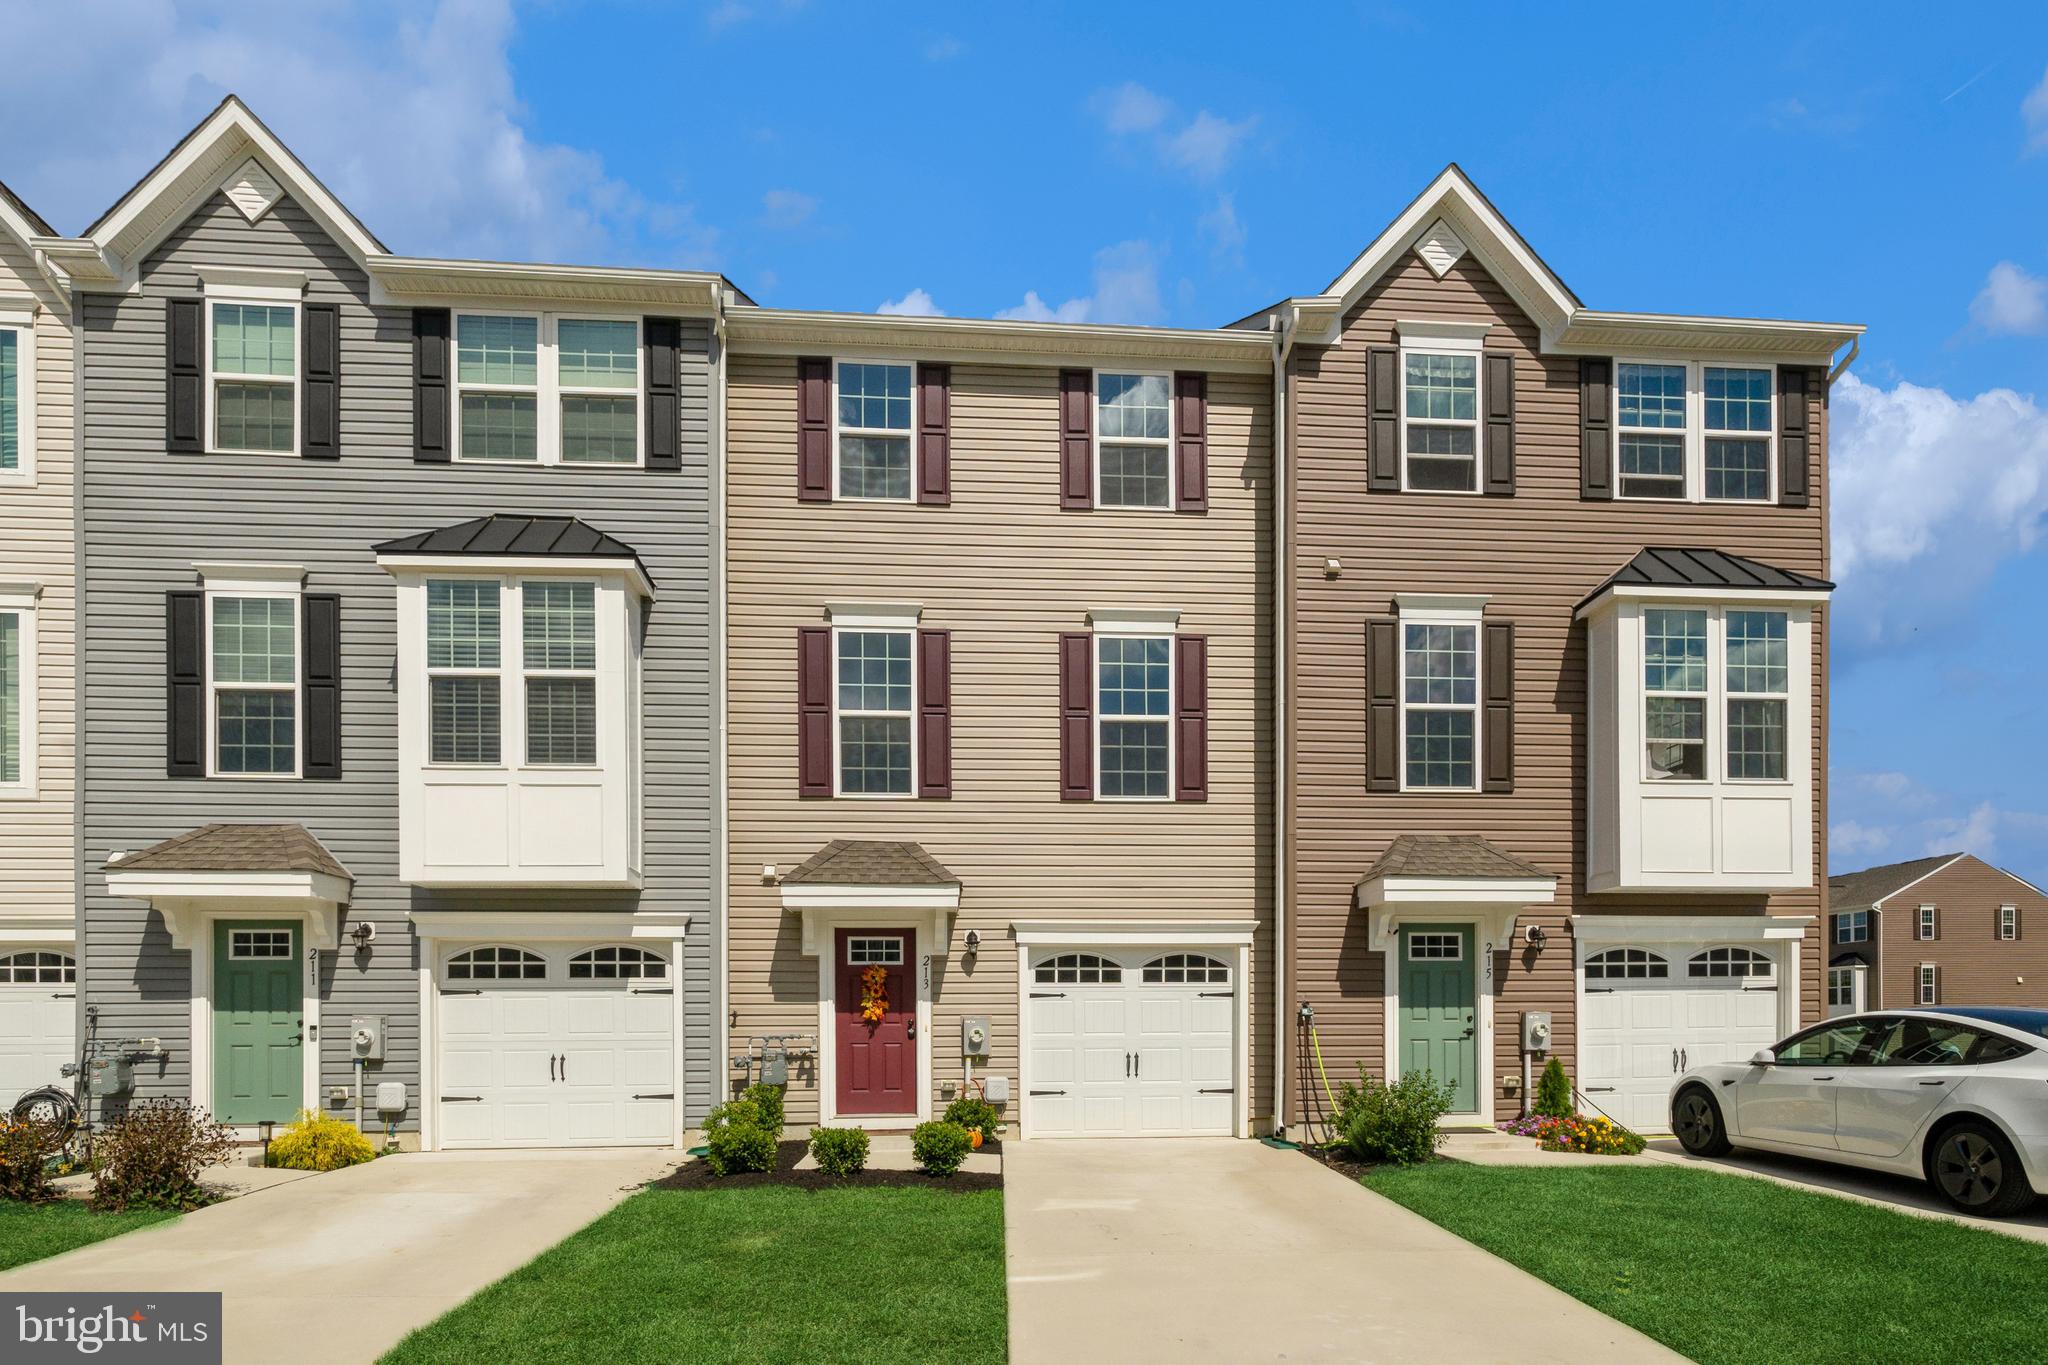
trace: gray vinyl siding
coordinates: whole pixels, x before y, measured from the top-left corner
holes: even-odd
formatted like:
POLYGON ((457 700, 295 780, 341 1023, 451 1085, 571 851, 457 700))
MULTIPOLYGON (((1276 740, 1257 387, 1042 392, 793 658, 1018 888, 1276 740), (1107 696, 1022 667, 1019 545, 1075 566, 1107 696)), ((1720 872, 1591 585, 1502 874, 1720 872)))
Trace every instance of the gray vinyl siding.
POLYGON ((83 301, 85 476, 83 483, 86 729, 84 824, 86 988, 106 1038, 155 1034, 169 1048, 169 1065, 142 1078, 137 1094, 185 1096, 189 1088, 189 953, 172 949, 161 916, 139 903, 109 896, 102 866, 112 852, 136 850, 211 821, 296 820, 320 837, 357 879, 342 929, 369 919, 379 932, 365 961, 347 943, 321 960, 323 1087, 350 1083, 346 1024, 352 1015, 383 1014, 388 1026, 386 1060, 366 1080, 405 1081, 411 1104, 401 1128, 416 1129, 420 1107, 419 950, 408 910, 633 909, 690 913, 679 981, 684 994, 685 1122, 702 1117, 717 1074, 713 1010, 722 931, 710 885, 716 784, 709 643, 714 571, 709 532, 710 333, 700 320, 683 323, 682 472, 422 465, 412 459, 411 308, 370 307, 368 282, 350 258, 288 197, 254 225, 216 194, 145 262, 140 296, 91 295, 83 301), (578 516, 637 549, 657 586, 643 658, 644 888, 642 892, 429 892, 400 883, 393 579, 374 564, 373 543, 495 512, 578 516), (342 595, 343 778, 337 782, 166 778, 164 594, 197 586, 195 561, 267 561, 303 565, 307 592, 342 595), (305 270, 308 301, 341 305, 341 458, 335 462, 266 455, 174 456, 165 451, 165 298, 200 295, 197 264, 305 270))

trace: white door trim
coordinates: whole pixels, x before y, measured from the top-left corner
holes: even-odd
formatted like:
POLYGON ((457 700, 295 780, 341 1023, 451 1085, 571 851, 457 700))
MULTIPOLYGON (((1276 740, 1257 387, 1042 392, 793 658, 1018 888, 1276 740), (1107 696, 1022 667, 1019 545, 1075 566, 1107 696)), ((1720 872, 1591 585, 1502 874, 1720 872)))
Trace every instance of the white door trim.
POLYGON ((1386 925, 1383 972, 1384 1068, 1389 1085, 1400 1077, 1400 977, 1401 929, 1439 924, 1471 927, 1478 962, 1474 980, 1478 1082, 1475 1094, 1479 1107, 1472 1111, 1455 1111, 1442 1116, 1446 1123, 1494 1123, 1494 1064, 1493 1059, 1494 1003, 1497 988, 1495 958, 1510 949, 1513 918, 1502 919, 1498 906, 1433 908, 1420 905, 1391 918, 1386 925), (1494 938, 1495 927, 1504 925, 1498 943, 1494 938))
POLYGON ((873 909, 814 909, 804 910, 804 949, 813 953, 818 965, 818 1038, 817 1058, 818 1100, 821 1126, 843 1121, 874 1131, 901 1130, 929 1120, 932 1115, 932 957, 945 955, 947 944, 941 934, 946 915, 926 909, 907 909, 899 918, 891 918, 873 909), (837 938, 839 930, 911 931, 916 1002, 916 1082, 917 1108, 913 1114, 897 1116, 841 1116, 836 1109, 836 1032, 837 938))
POLYGON ((302 1011, 302 1092, 299 1108, 319 1111, 321 1070, 319 957, 322 950, 313 941, 313 917, 303 909, 258 909, 235 907, 191 911, 197 939, 190 951, 189 1018, 190 1103, 211 1116, 215 1108, 213 1064, 214 962, 217 951, 217 928, 221 922, 288 920, 297 924, 296 946, 301 969, 302 1011))

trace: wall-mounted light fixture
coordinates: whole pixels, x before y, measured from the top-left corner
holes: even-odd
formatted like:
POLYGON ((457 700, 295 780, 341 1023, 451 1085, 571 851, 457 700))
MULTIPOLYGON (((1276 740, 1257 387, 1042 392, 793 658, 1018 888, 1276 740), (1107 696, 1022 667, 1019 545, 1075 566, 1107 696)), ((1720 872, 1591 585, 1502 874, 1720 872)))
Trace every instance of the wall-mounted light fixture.
POLYGON ((1343 569, 1341 560, 1335 557, 1326 557, 1324 561, 1323 570, 1325 578, 1333 580, 1341 576, 1343 569))

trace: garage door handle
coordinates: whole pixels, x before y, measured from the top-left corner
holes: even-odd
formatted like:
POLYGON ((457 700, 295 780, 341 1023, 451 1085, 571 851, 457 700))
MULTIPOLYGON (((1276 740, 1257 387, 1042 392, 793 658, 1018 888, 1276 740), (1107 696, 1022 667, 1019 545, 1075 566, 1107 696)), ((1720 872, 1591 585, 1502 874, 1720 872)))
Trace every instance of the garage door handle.
POLYGON ((1230 1088, 1204 1088, 1198 1090, 1197 1094, 1235 1094, 1234 1086, 1230 1088))
POLYGON ((633 988, 628 993, 639 995, 673 995, 675 990, 671 987, 663 987, 659 988, 633 988))
POLYGON ((1234 998, 1234 991, 1206 991, 1198 993, 1198 998, 1234 998))
POLYGON ((550 1078, 551 1082, 556 1081, 556 1067, 558 1059, 557 1055, 551 1053, 550 1060, 550 1078))
POLYGON ((1584 1088, 1587 1093, 1612 1093, 1617 1087, 1609 1086, 1588 1086, 1584 1088))
POLYGON ((1065 998, 1065 992, 1039 992, 1033 991, 1030 998, 1065 998))
POLYGON ((635 1100, 673 1100, 674 1096, 672 1092, 661 1092, 659 1093, 635 1093, 631 1098, 635 1100))
POLYGON ((63 999, 76 999, 76 991, 72 992, 56 992, 52 994, 52 998, 63 999))
POLYGON ((477 1095, 441 1095, 440 1099, 442 1103, 455 1102, 481 1102, 483 1096, 477 1095))
POLYGON ((480 996, 483 992, 480 988, 468 989, 444 989, 440 992, 444 996, 480 996))
POLYGON ((1585 993, 1589 994, 1598 993, 1614 993, 1615 988, 1605 987, 1593 987, 1589 986, 1585 988, 1585 993))
POLYGON ((1063 1089, 1034 1089, 1029 1092, 1033 1097, 1044 1096, 1064 1096, 1068 1093, 1063 1089))
POLYGON ((1777 985, 1769 985, 1767 986, 1744 986, 1742 989, 1746 992, 1775 992, 1779 989, 1777 985))

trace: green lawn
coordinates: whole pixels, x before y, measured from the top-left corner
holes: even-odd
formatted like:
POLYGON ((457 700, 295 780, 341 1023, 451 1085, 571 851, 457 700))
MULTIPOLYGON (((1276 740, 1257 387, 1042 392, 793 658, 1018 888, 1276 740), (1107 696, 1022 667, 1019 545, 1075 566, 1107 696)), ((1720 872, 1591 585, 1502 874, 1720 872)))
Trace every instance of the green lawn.
POLYGON ((172 1213, 138 1209, 116 1214, 92 1212, 78 1201, 66 1200, 42 1204, 0 1203, 0 1271, 85 1246, 177 1215, 172 1213))
POLYGON ((1736 1175, 1644 1165, 1534 1169, 1441 1164, 1374 1171, 1363 1180, 1371 1188, 1699 1362, 2040 1361, 2048 1350, 2048 1246, 1736 1175))
POLYGON ((687 1361, 865 1361, 1002 1362, 1008 1353, 1002 1199, 998 1191, 958 1194, 912 1188, 806 1190, 766 1186, 748 1189, 645 1190, 541 1257, 402 1341, 386 1362, 551 1362, 602 1357, 608 1363, 687 1361))

